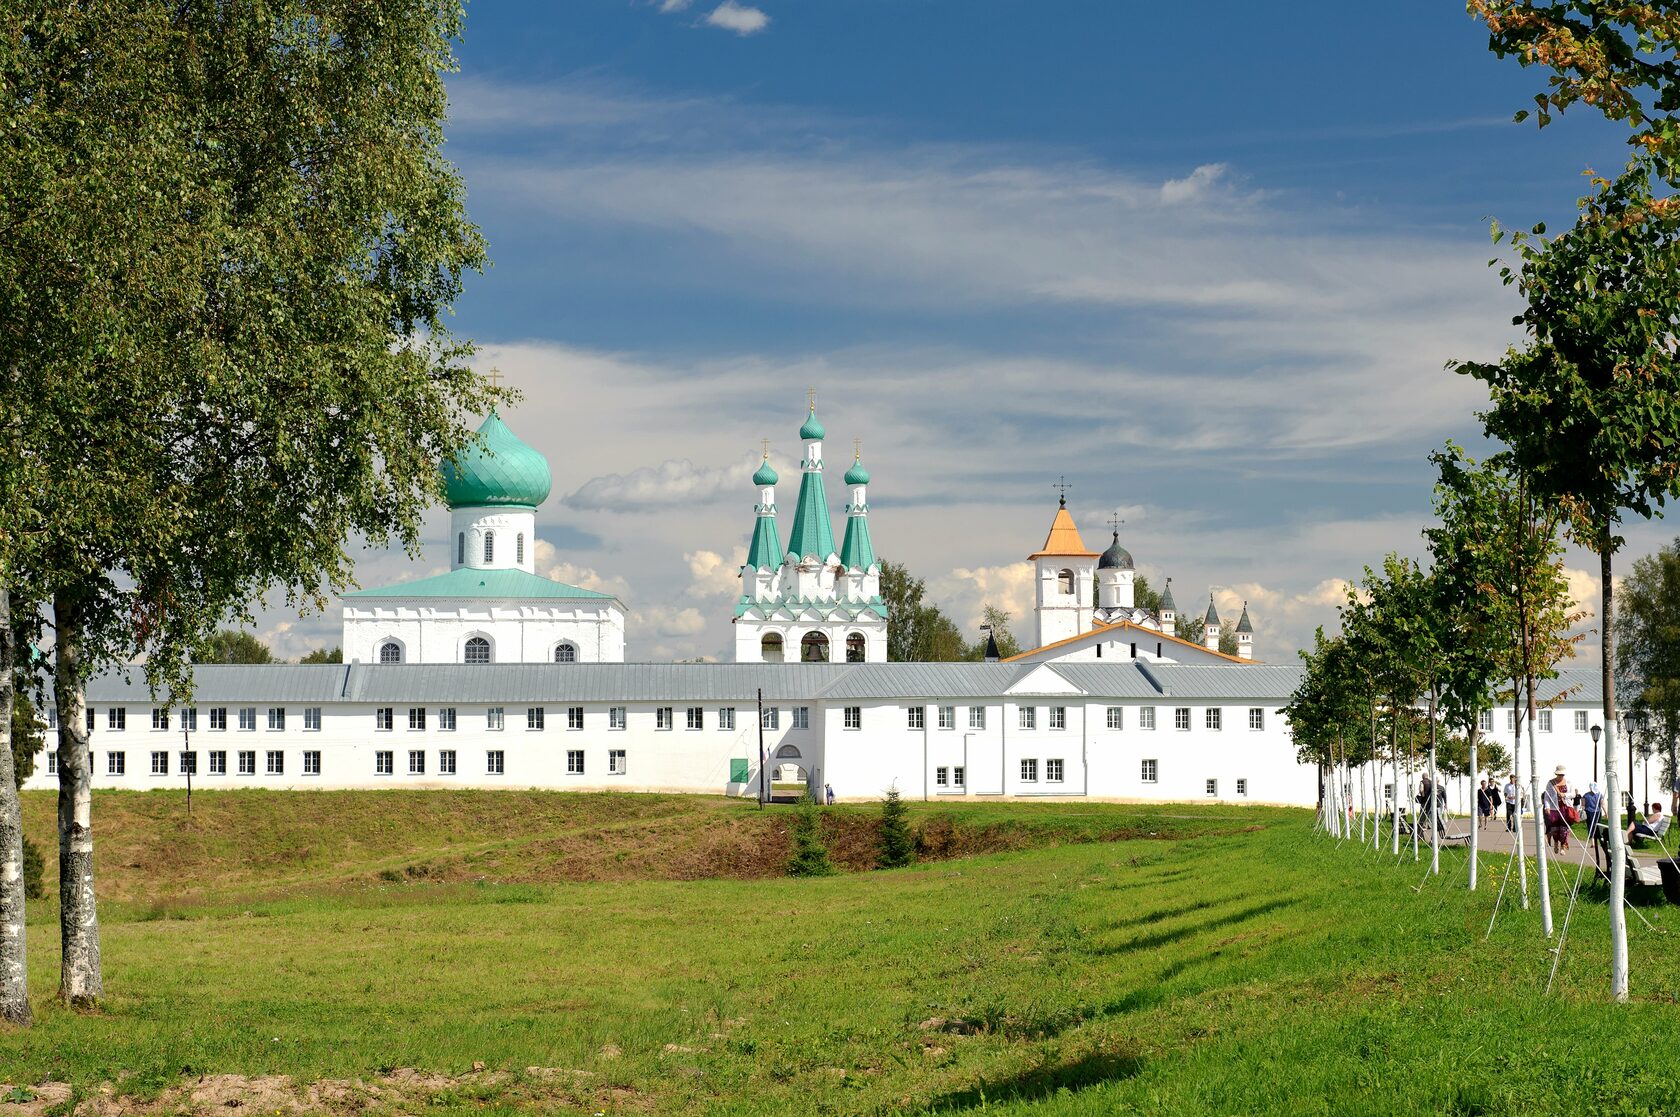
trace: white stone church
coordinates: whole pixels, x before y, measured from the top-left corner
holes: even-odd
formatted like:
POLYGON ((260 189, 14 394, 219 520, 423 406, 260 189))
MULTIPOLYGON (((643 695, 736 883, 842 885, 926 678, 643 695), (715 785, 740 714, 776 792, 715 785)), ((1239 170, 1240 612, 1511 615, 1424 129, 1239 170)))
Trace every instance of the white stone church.
MULTIPOLYGON (((1210 600, 1204 646, 1178 639, 1170 584, 1155 612, 1134 605, 1134 563, 1117 538, 1102 555, 1087 549, 1063 502, 1035 562, 1035 647, 1004 663, 885 663, 888 617, 868 523, 867 472, 856 454, 847 473, 846 532, 836 549, 823 481, 825 431, 812 406, 803 425, 800 492, 784 546, 777 518, 777 474, 766 459, 751 479, 758 492, 756 520, 735 611, 735 664, 625 664, 625 607, 617 599, 535 574, 536 516, 553 483, 547 462, 492 413, 480 430, 481 442, 444 468, 451 513, 451 570, 440 575, 344 596, 342 665, 199 666, 190 704, 150 695, 141 681, 109 674, 90 684, 87 715, 96 788, 259 786, 273 789, 496 786, 759 795, 772 772, 853 799, 876 799, 891 785, 908 797, 1008 796, 1313 804, 1317 773, 1299 762, 1281 708, 1299 680, 1299 667, 1255 663, 1246 607, 1234 657, 1217 651, 1219 622, 1210 600)), ((1583 670, 1557 681, 1566 698, 1542 722, 1554 755, 1585 767, 1597 679, 1583 670)), ((50 753, 28 784, 41 789, 54 783, 56 754, 50 753)))

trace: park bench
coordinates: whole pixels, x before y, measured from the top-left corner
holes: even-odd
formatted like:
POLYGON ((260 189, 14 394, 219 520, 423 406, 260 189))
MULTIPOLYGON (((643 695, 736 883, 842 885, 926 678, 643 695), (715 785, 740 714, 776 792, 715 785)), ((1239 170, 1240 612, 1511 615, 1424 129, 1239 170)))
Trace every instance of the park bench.
MULTIPOLYGON (((1641 858, 1631 846, 1626 851, 1626 884, 1635 887, 1661 887, 1670 902, 1680 903, 1680 876, 1671 859, 1641 858)), ((1601 876, 1608 878, 1609 850, 1608 825, 1600 821, 1593 829, 1592 843, 1595 865, 1601 876)))

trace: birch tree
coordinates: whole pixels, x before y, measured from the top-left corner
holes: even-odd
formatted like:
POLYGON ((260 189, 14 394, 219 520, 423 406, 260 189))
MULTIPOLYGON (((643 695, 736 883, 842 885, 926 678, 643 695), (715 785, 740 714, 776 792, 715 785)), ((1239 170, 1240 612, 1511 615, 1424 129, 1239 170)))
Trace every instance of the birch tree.
POLYGON ((1614 555, 1624 542, 1617 527, 1627 511, 1648 518, 1680 490, 1680 377, 1673 323, 1680 312, 1680 206, 1668 191, 1680 185, 1680 25, 1668 5, 1579 0, 1538 5, 1522 0, 1470 0, 1470 11, 1487 24, 1491 51, 1550 71, 1546 92, 1535 95, 1534 121, 1543 128, 1558 114, 1582 103, 1627 126, 1633 156, 1618 177, 1594 177, 1572 228, 1547 241, 1540 227, 1514 241, 1521 265, 1502 269, 1504 282, 1517 284, 1528 305, 1515 321, 1529 336, 1499 362, 1457 366, 1488 384, 1494 403, 1484 418, 1489 433, 1507 443, 1540 498, 1567 513, 1573 538, 1599 555, 1605 781, 1611 849, 1611 995, 1626 1001, 1629 983, 1624 896, 1626 855, 1622 837, 1616 751, 1614 555))
POLYGON ((482 241, 464 216, 461 180, 441 154, 444 88, 462 13, 448 0, 282 2, 260 6, 96 0, 70 7, 33 0, 0 15, 0 74, 11 141, 0 155, 0 193, 21 201, 0 245, 0 340, 8 381, 29 388, 6 399, 23 458, 42 467, 14 496, 40 532, 26 564, 0 570, 44 617, 59 711, 62 1000, 85 1005, 102 995, 85 726, 85 685, 94 672, 143 654, 149 683, 178 702, 190 699, 191 652, 270 584, 285 587, 292 602, 317 604, 352 580, 347 534, 416 548, 422 510, 442 490, 435 465, 463 448, 472 416, 498 397, 466 367, 471 348, 450 338, 445 318, 466 273, 482 265, 482 241))

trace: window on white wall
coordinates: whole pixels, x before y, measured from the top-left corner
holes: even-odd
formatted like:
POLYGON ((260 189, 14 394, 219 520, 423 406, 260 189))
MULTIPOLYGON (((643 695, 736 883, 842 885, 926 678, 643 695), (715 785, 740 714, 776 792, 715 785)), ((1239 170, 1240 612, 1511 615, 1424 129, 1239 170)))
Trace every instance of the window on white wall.
POLYGON ((408 773, 412 775, 424 775, 426 770, 426 754, 424 750, 408 750, 408 773))
POLYGON ((438 709, 438 727, 440 731, 451 732, 455 731, 457 727, 457 712, 455 707, 444 707, 438 709))
POLYGON ((797 730, 804 730, 809 729, 809 707, 803 706, 797 706, 792 708, 791 728, 797 730))
POLYGON ((209 730, 214 731, 225 731, 227 727, 227 709, 223 707, 216 707, 209 710, 209 730))
POLYGON ((425 707, 410 707, 408 711, 408 728, 413 731, 422 731, 426 729, 427 712, 425 707))
POLYGON ((1506 710, 1507 732, 1514 731, 1516 727, 1516 712, 1513 710, 1506 710))
POLYGON ((1036 729, 1036 707, 1025 706, 1018 709, 1019 727, 1023 730, 1031 730, 1036 729))
POLYGON ((178 758, 178 773, 184 776, 198 774, 197 757, 196 751, 181 751, 178 758))
POLYGON ((1482 710, 1478 716, 1478 726, 1481 731, 1488 732, 1492 732, 1493 728, 1493 712, 1490 710, 1482 710))
POLYGON ((1046 782, 1055 783, 1061 783, 1064 779, 1064 761, 1059 758, 1051 758, 1045 760, 1045 774, 1046 782))
POLYGON ((609 774, 623 775, 627 773, 627 749, 611 749, 608 754, 609 766, 608 770, 609 774))
POLYGON ((494 543, 495 535, 493 531, 486 531, 484 536, 483 555, 483 562, 488 565, 494 561, 494 543))
POLYGON ((280 750, 267 750, 267 774, 272 775, 284 775, 284 752, 280 750))
POLYGON ((949 782, 949 767, 941 766, 935 768, 935 785, 941 787, 948 786, 949 782))
POLYGON ((567 774, 585 774, 584 750, 579 749, 567 751, 567 774))
POLYGON ((843 720, 844 728, 848 730, 857 730, 861 728, 861 706, 848 706, 844 708, 843 720))
POLYGON ((376 775, 390 775, 394 773, 394 751, 388 750, 376 750, 374 754, 376 775))
POLYGON ((457 771, 457 750, 447 749, 439 751, 438 770, 439 775, 454 775, 457 771))
POLYGON ((1222 709, 1217 707, 1211 707, 1206 709, 1205 714, 1205 725, 1208 730, 1218 730, 1222 729, 1222 709))
POLYGON ((906 709, 906 729, 911 730, 922 730, 925 726, 925 707, 919 706, 913 706, 906 709))
POLYGON ((499 775, 504 773, 504 755, 503 750, 488 750, 486 754, 486 768, 487 774, 499 775))
POLYGON ((47 752, 46 770, 48 775, 54 775, 58 774, 58 752, 56 750, 47 752))
POLYGON ((627 709, 623 706, 609 707, 609 730, 616 731, 621 731, 626 728, 627 720, 627 709))
POLYGON ((153 730, 168 730, 170 722, 169 712, 167 708, 153 708, 151 712, 153 730))
POLYGON ((382 707, 375 710, 376 731, 392 731, 394 723, 394 707, 382 707))
POLYGON ((687 728, 690 730, 699 730, 703 729, 703 707, 697 706, 692 706, 687 708, 687 728))
POLYGON ((1106 728, 1111 731, 1123 731, 1123 707, 1108 707, 1106 713, 1106 728))
POLYGON ((1538 731, 1548 733, 1553 731, 1553 711, 1549 709, 1544 709, 1539 711, 1538 716, 1538 731))
POLYGON ((303 755, 303 775, 321 775, 321 752, 317 750, 304 750, 303 755))
POLYGON ((108 728, 113 731, 123 731, 126 727, 126 709, 122 707, 113 707, 108 710, 108 728))
POLYGON ((238 717, 238 723, 240 731, 255 731, 257 726, 256 719, 256 707, 244 707, 239 710, 238 717))
POLYGON ((322 728, 321 707, 305 707, 304 712, 304 731, 317 732, 322 728))
POLYGON ((584 729, 584 706, 568 706, 567 711, 567 727, 569 731, 580 731, 584 729))
POLYGON ((1145 783, 1158 783, 1158 761, 1154 759, 1142 759, 1141 764, 1141 781, 1145 783))
POLYGON ((500 731, 504 729, 505 721, 505 707, 489 707, 487 711, 487 729, 491 731, 500 731))
POLYGON ((1205 782, 1205 794, 1210 797, 1217 797, 1218 793, 1218 781, 1215 779, 1207 779, 1205 782))
POLYGON ((969 711, 969 729, 984 730, 986 726, 986 708, 982 706, 970 706, 969 711))
POLYGON ((1574 729, 1578 732, 1588 732, 1588 712, 1584 710, 1576 710, 1573 715, 1574 729))
POLYGON ((762 712, 761 721, 761 727, 773 730, 779 728, 779 708, 775 707, 765 707, 762 712))
POLYGON ((402 650, 401 645, 393 641, 387 641, 380 646, 378 658, 380 664, 398 664, 402 662, 402 650))
POLYGON ((151 774, 155 776, 166 776, 168 772, 168 761, 169 757, 167 751, 152 751, 151 756, 151 774))
POLYGON ((227 772, 227 752, 223 750, 211 750, 208 755, 208 771, 211 776, 225 776, 227 772))
POLYGON ((1249 729, 1253 731, 1260 731, 1264 729, 1265 725, 1265 712, 1264 708, 1258 707, 1250 707, 1248 715, 1248 719, 1249 729))
POLYGON ((1139 729, 1144 730, 1156 730, 1156 710, 1153 706, 1140 707, 1138 712, 1139 720, 1139 729))
POLYGON ((1059 706, 1049 708, 1049 716, 1048 727, 1052 730, 1066 730, 1066 708, 1059 706))
POLYGON ((539 731, 545 728, 545 707, 527 707, 527 731, 539 731))
POLYGON ((672 729, 673 721, 673 708, 668 706, 656 707, 656 729, 662 731, 668 731, 672 729))
POLYGON ((185 708, 180 711, 181 721, 182 728, 190 732, 196 732, 198 728, 197 721, 197 708, 185 708))
POLYGON ((577 647, 567 641, 556 645, 554 652, 554 663, 575 663, 577 659, 577 647))
POLYGON ((952 783, 953 787, 965 787, 965 767, 961 766, 954 766, 952 769, 952 783))
MULTIPOLYGON (((124 752, 116 751, 107 754, 107 776, 122 776, 126 774, 126 757, 124 752)), ((52 761, 56 762, 56 753, 48 754, 52 761)))
POLYGON ((525 538, 523 532, 516 534, 516 564, 523 564, 525 561, 525 538))
POLYGON ((467 640, 463 649, 463 662, 467 664, 476 665, 488 664, 492 661, 491 646, 487 638, 475 636, 467 640))
POLYGON ((284 707, 272 707, 267 709, 267 726, 270 731, 281 731, 285 730, 286 712, 284 707))
POLYGON ((1236 794, 1242 797, 1246 797, 1248 793, 1248 782, 1246 778, 1240 778, 1236 780, 1235 786, 1236 794))
POLYGON ((1036 782, 1038 778, 1038 759, 1024 759, 1020 759, 1020 780, 1025 783, 1036 782))
POLYGON ((735 707, 721 707, 718 711, 718 730, 733 731, 735 727, 735 707))
POLYGON ((941 730, 954 730, 955 724, 954 706, 942 705, 937 708, 937 727, 941 730))
POLYGON ((1190 730, 1190 709, 1186 707, 1181 707, 1174 710, 1174 720, 1175 730, 1186 731, 1190 730))
POLYGON ((244 776, 254 776, 256 772, 256 750, 240 750, 237 754, 238 774, 244 776))

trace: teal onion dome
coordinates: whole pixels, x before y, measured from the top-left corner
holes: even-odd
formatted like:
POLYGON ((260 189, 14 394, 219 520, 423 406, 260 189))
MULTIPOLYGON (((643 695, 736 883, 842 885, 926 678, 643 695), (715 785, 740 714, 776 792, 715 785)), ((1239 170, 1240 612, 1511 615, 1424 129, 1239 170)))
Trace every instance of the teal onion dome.
POLYGON ((816 416, 813 406, 809 415, 798 434, 802 440, 822 440, 825 436, 825 429, 816 416))
POLYGON ((478 431, 480 441, 465 448, 457 457, 441 464, 448 504, 453 508, 483 506, 538 506, 550 495, 552 477, 546 458, 518 438, 493 409, 478 431))
POLYGON ((754 484, 761 487, 775 485, 778 481, 778 475, 766 458, 754 474, 752 479, 754 484))
POLYGON ((844 483, 848 485, 864 485, 869 483, 870 475, 866 468, 862 465, 861 460, 856 460, 844 476, 844 483))

